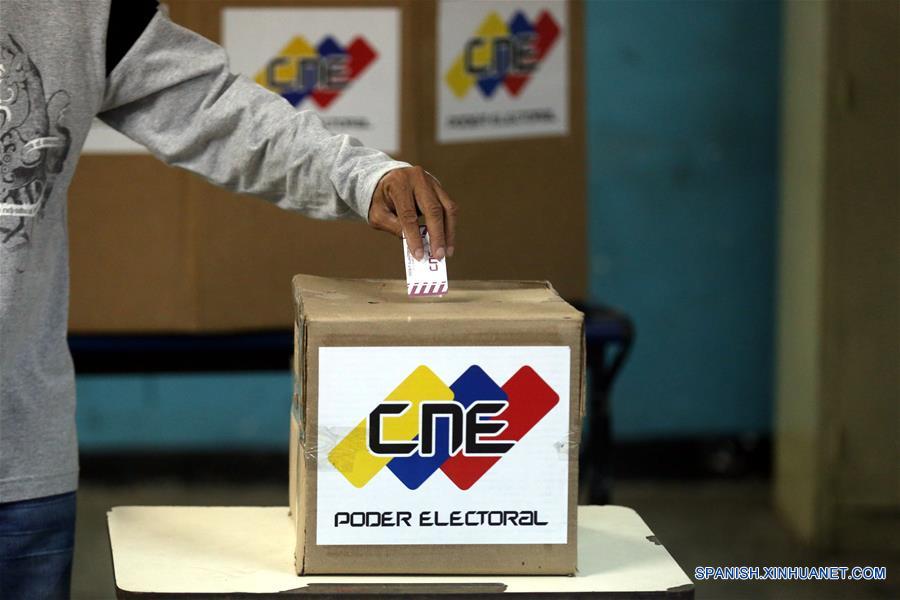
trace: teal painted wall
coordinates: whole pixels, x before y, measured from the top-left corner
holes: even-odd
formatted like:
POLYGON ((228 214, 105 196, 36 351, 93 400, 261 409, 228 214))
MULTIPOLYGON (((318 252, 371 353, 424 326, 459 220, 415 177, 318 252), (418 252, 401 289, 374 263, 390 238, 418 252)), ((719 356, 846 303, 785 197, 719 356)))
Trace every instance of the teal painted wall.
POLYGON ((636 320, 636 348, 613 394, 613 428, 619 438, 631 438, 769 431, 771 418, 778 80, 779 72, 780 5, 776 2, 671 0, 667 1, 590 1, 586 2, 590 285, 593 298, 622 308, 636 320))
POLYGON ((286 372, 275 372, 108 375, 82 375, 77 377, 77 419, 80 446, 83 451, 136 450, 238 450, 245 449, 287 451, 292 387, 291 375, 286 372))

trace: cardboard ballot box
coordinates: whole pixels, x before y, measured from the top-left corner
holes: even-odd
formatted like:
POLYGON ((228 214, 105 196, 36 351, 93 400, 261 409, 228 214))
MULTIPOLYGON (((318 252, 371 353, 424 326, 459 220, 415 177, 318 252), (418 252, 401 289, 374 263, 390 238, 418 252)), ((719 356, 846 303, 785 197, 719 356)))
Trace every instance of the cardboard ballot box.
POLYGON ((301 275, 293 279, 296 312, 294 373, 295 391, 292 412, 290 502, 296 528, 296 568, 298 573, 463 574, 574 573, 576 565, 577 450, 584 393, 583 317, 544 282, 454 282, 444 298, 408 299, 405 281, 332 279, 301 275))

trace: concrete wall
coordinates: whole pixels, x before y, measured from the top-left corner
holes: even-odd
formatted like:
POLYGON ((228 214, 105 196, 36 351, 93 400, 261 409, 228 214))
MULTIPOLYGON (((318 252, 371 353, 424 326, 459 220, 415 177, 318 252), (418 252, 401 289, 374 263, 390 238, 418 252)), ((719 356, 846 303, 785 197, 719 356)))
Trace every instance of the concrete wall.
POLYGON ((823 418, 820 402, 822 373, 823 317, 822 294, 824 262, 824 221, 828 8, 824 2, 790 2, 785 5, 781 163, 782 183, 780 208, 777 361, 776 385, 777 411, 775 468, 777 484, 774 491, 776 504, 800 538, 810 540, 823 522, 816 502, 824 487, 821 457, 823 418))

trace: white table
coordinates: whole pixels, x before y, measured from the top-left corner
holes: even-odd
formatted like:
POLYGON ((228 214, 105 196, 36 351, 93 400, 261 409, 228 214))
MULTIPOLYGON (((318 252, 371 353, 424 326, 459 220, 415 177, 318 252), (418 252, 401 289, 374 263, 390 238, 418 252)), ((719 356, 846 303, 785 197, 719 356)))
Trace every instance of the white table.
POLYGON ((294 534, 287 507, 213 507, 123 506, 114 508, 107 514, 117 598, 239 598, 282 597, 286 595, 311 595, 317 598, 340 597, 466 598, 498 593, 545 597, 660 598, 694 598, 694 585, 634 510, 618 506, 579 507, 578 575, 570 577, 560 576, 296 576, 293 569, 294 534))

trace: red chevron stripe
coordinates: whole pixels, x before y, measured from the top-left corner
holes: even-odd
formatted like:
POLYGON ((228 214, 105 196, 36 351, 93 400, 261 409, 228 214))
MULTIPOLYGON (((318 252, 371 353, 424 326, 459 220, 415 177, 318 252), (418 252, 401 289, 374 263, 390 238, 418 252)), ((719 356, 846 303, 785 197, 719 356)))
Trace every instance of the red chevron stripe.
MULTIPOLYGON (((528 433, 550 410, 559 403, 559 395, 530 367, 524 366, 511 377, 501 388, 507 394, 509 402, 505 410, 493 418, 508 421, 508 427, 492 439, 518 441, 528 433)), ((501 457, 497 456, 466 456, 460 453, 449 458, 441 468, 450 480, 461 489, 466 490, 476 483, 501 457)))

